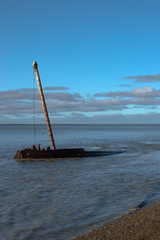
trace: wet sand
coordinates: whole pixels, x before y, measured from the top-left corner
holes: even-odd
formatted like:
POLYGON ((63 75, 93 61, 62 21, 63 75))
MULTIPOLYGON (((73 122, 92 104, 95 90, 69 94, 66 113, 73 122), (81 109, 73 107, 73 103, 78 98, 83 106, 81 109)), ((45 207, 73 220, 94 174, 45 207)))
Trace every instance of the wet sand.
POLYGON ((160 204, 156 204, 158 205, 151 206, 147 208, 139 210, 129 215, 121 217, 121 218, 102 227, 96 229, 79 237, 75 238, 77 240, 160 240, 160 204))

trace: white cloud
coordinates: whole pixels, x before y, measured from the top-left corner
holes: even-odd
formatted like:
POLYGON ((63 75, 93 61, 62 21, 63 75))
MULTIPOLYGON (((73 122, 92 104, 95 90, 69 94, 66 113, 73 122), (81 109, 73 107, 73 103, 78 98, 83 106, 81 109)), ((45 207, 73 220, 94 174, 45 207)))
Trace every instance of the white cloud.
POLYGON ((42 89, 45 91, 58 91, 61 90, 59 91, 65 90, 69 90, 69 88, 67 87, 62 86, 60 87, 46 87, 42 89))
POLYGON ((159 97, 160 95, 160 90, 157 90, 149 86, 145 86, 147 87, 136 88, 131 91, 122 91, 106 92, 98 93, 93 96, 98 97, 116 97, 129 98, 138 97, 136 96, 141 97, 159 97))
POLYGON ((151 93, 155 91, 152 87, 148 86, 141 88, 135 88, 133 91, 133 92, 135 95, 139 95, 142 96, 143 94, 143 96, 149 93, 151 93))
MULTIPOLYGON (((135 113, 134 109, 142 108, 143 109, 156 109, 160 104, 160 91, 155 89, 150 86, 147 86, 142 88, 136 88, 130 91, 121 91, 107 92, 97 93, 93 95, 89 95, 83 96, 79 93, 72 93, 65 90, 69 89, 67 87, 63 87, 63 92, 61 87, 47 87, 47 90, 45 92, 46 100, 50 116, 55 116, 57 120, 69 118, 76 119, 76 117, 84 121, 85 118, 88 119, 89 114, 93 122, 93 115, 95 119, 100 120, 100 116, 109 116, 105 114, 119 113, 120 114, 129 109, 131 113, 135 113)), ((10 119, 10 122, 17 119, 17 122, 21 121, 32 121, 29 119, 33 119, 33 89, 18 89, 5 91, 0 92, 0 123, 4 122, 4 119, 10 119)), ((36 93, 35 99, 35 109, 40 119, 43 115, 39 98, 38 93, 36 93)), ((120 119, 117 118, 117 121, 120 121, 120 119)))
POLYGON ((123 79, 132 80, 136 81, 137 82, 159 82, 160 80, 160 74, 155 74, 153 75, 145 75, 131 76, 123 77, 123 79))

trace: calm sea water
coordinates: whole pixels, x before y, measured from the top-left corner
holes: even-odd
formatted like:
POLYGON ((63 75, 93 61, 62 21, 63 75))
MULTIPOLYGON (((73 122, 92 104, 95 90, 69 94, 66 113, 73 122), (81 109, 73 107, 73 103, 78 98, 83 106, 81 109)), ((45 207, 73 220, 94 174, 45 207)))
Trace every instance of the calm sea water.
MULTIPOLYGON (((160 125, 55 125, 53 128, 57 148, 72 147, 83 147, 87 150, 95 149, 102 150, 121 150, 125 152, 116 155, 87 158, 82 158, 39 161, 32 161, 20 162, 13 159, 16 150, 25 148, 35 144, 35 138, 32 125, 0 125, 0 235, 0 239, 7 240, 39 240, 43 239, 66 240, 71 239, 101 224, 111 220, 115 216, 125 212, 144 202, 147 203, 160 199, 160 125)), ((39 124, 36 128, 36 143, 41 143, 45 147, 48 145, 49 141, 45 126, 39 124)))

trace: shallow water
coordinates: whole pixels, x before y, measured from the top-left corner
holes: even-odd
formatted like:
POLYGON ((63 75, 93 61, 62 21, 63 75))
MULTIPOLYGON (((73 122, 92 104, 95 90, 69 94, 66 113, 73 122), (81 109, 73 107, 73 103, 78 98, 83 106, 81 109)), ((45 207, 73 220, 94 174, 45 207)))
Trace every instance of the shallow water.
MULTIPOLYGON (((14 239, 19 240, 30 239, 39 240, 43 239, 66 240, 82 234, 82 233, 110 220, 112 217, 127 211, 142 203, 147 204, 160 198, 160 125, 55 125, 53 129, 57 148, 72 147, 83 147, 87 150, 97 149, 114 150, 121 150, 125 152, 116 155, 77 159, 66 159, 42 161, 29 161, 23 162, 15 161, 13 157, 17 149, 22 149, 35 144, 35 138, 32 125, 0 125, 0 201, 0 239, 14 239)), ((36 143, 41 143, 45 148, 49 141, 45 126, 39 124, 36 128, 36 143)))

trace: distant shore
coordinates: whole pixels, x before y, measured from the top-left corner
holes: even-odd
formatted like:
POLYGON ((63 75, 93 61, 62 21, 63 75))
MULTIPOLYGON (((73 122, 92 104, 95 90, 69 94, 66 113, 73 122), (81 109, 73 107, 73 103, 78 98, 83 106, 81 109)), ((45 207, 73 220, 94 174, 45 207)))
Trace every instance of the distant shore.
POLYGON ((121 218, 102 227, 98 228, 79 237, 73 239, 76 240, 160 240, 160 204, 156 204, 156 205, 145 208, 135 212, 127 216, 124 216, 121 218))

